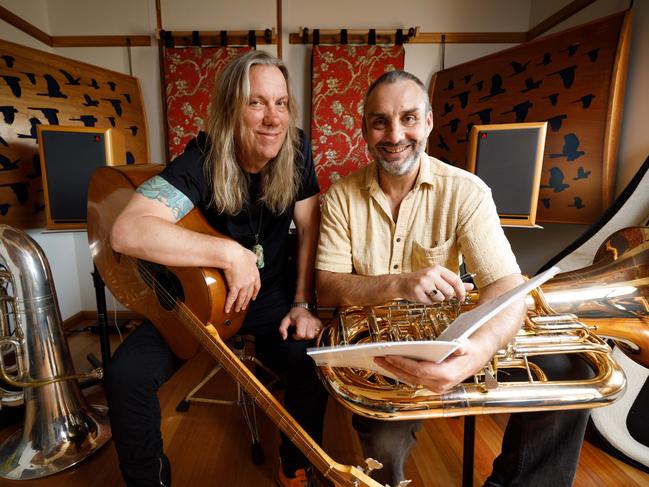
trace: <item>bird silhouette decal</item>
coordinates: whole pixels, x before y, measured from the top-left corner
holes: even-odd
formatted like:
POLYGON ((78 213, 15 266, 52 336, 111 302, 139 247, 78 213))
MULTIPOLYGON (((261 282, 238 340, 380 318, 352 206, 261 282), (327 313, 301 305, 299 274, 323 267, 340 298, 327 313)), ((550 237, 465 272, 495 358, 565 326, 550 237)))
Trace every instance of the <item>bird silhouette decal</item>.
POLYGON ((109 86, 110 90, 114 92, 116 88, 117 84, 116 83, 112 81, 109 81, 105 83, 109 86))
POLYGON ((549 124, 550 128, 553 132, 558 132, 560 129, 562 125, 562 121, 566 119, 568 115, 564 114, 560 114, 552 117, 548 119, 547 120, 549 124))
POLYGON ((46 81, 47 85, 47 93, 37 93, 38 96, 47 96, 51 98, 62 98, 67 99, 68 97, 63 93, 62 93, 59 85, 55 78, 49 74, 45 74, 44 77, 46 81))
POLYGON ((575 198, 574 196, 574 203, 570 205, 567 206, 569 207, 573 207, 579 210, 580 209, 584 208, 586 206, 583 202, 583 201, 580 197, 576 196, 575 198))
POLYGON ((573 103, 581 103, 583 109, 586 109, 590 107, 593 99, 595 98, 595 95, 591 93, 588 94, 583 96, 577 100, 573 101, 573 103))
POLYGON ((29 119, 30 125, 30 133, 28 134, 17 134, 18 139, 19 138, 30 138, 36 140, 37 138, 37 126, 41 123, 39 119, 34 117, 33 117, 29 119))
POLYGON ((600 48, 595 48, 597 49, 593 49, 587 52, 585 55, 589 58, 590 62, 596 62, 598 57, 598 54, 600 50, 600 48))
POLYGON ((469 84, 473 76, 473 74, 468 74, 463 77, 463 79, 465 84, 469 84))
POLYGON ((21 159, 20 157, 12 162, 9 158, 1 154, 0 155, 0 171, 5 171, 14 170, 18 168, 18 163, 21 159))
POLYGON ((452 96, 450 97, 453 98, 458 98, 462 109, 466 108, 468 102, 470 91, 465 91, 452 96))
POLYGON ((7 215, 9 210, 11 206, 11 204, 7 203, 3 203, 1 204, 0 205, 0 215, 5 216, 7 215))
POLYGON ((447 123, 442 126, 449 126, 452 134, 456 132, 458 127, 461 120, 458 118, 454 118, 447 123))
POLYGON ((34 73, 28 72, 23 72, 23 73, 28 79, 32 85, 35 85, 36 83, 36 76, 34 73))
POLYGON ((76 78, 71 74, 63 69, 59 69, 59 71, 63 74, 66 79, 66 85, 80 85, 80 77, 76 78))
POLYGON ((568 161, 574 161, 586 153, 586 152, 578 150, 580 142, 576 134, 570 133, 564 136, 564 145, 561 153, 557 154, 550 154, 550 158, 566 157, 568 161))
POLYGON ((503 81, 501 76, 498 74, 496 74, 491 77, 491 85, 490 89, 489 94, 480 98, 481 101, 495 96, 507 92, 502 86, 503 81))
POLYGON ((558 101, 559 93, 553 93, 544 98, 550 99, 549 100, 552 106, 556 106, 558 101))
POLYGON ((108 101, 111 104, 117 115, 117 116, 121 117, 122 113, 121 100, 117 99, 109 99, 103 98, 102 100, 108 101))
POLYGON ((96 79, 92 78, 91 77, 91 82, 88 86, 96 90, 98 90, 100 87, 96 79))
POLYGON ((510 78, 517 75, 525 71, 526 71, 529 61, 524 64, 521 63, 516 61, 513 61, 508 64, 513 68, 514 71, 513 74, 510 74, 510 78))
POLYGON ((50 125, 59 125, 59 120, 57 115, 59 110, 55 108, 45 107, 27 107, 31 110, 36 110, 41 111, 44 116, 50 125))
POLYGON ((17 183, 0 184, 0 187, 9 187, 13 192, 15 194, 16 198, 21 205, 27 203, 28 199, 28 182, 19 182, 17 183))
POLYGON ((8 147, 9 145, 4 138, 0 136, 0 144, 5 146, 8 147))
POLYGON ((553 189, 554 193, 560 192, 564 190, 570 186, 569 184, 565 184, 564 181, 565 177, 564 174, 559 167, 551 167, 550 170, 550 176, 549 181, 547 185, 540 185, 540 188, 548 188, 553 189))
POLYGON ((115 117, 109 116, 107 117, 106 117, 109 121, 109 122, 113 128, 114 126, 115 128, 116 124, 115 117))
POLYGON ((129 165, 134 164, 135 162, 135 158, 133 154, 129 151, 127 151, 126 154, 126 164, 129 165))
POLYGON ((128 128, 131 132, 133 136, 136 136, 138 131, 138 127, 136 126, 129 126, 128 128))
POLYGON ((551 205, 551 199, 549 198, 541 198, 540 200, 544 207, 544 208, 549 209, 551 205))
POLYGON ((440 134, 438 134, 439 143, 436 146, 443 150, 450 151, 450 148, 445 141, 442 135, 440 134))
POLYGON ((443 88, 443 91, 452 91, 454 88, 454 80, 449 80, 449 81, 446 88, 443 88))
POLYGON ((524 101, 524 102, 517 104, 513 106, 512 110, 507 111, 500 114, 503 115, 510 113, 515 113, 515 119, 517 123, 524 122, 528 114, 529 108, 535 105, 528 100, 524 101))
POLYGON ((568 52, 568 56, 571 57, 575 55, 580 46, 580 42, 575 42, 570 44, 567 48, 561 50, 558 52, 568 52))
POLYGON ((131 95, 128 93, 123 93, 121 94, 128 103, 131 104, 131 95))
POLYGON ((11 106, 0 106, 0 114, 2 114, 5 123, 9 125, 13 124, 13 123, 15 119, 15 114, 19 112, 18 111, 15 107, 11 106))
POLYGON ((483 88, 484 84, 484 80, 480 80, 475 83, 474 82, 474 86, 476 86, 476 91, 481 92, 483 88))
POLYGON ((534 81, 534 79, 530 77, 525 79, 526 89, 520 90, 522 94, 523 93, 533 90, 537 89, 541 86, 542 82, 542 80, 534 81))
POLYGON ((82 115, 78 118, 71 118, 68 120, 75 121, 81 121, 84 125, 86 127, 94 127, 97 121, 98 121, 97 118, 92 115, 82 115))
POLYGON ((581 166, 579 166, 577 170, 577 176, 572 179, 576 181, 582 179, 587 179, 590 175, 592 171, 587 171, 581 166))
POLYGON ((574 82, 575 76, 575 71, 578 65, 574 65, 567 67, 557 71, 550 73, 549 76, 558 75, 561 77, 563 84, 566 89, 570 88, 574 82))
POLYGON ((444 116, 452 112, 454 108, 454 104, 450 104, 447 102, 445 102, 444 105, 444 110, 441 116, 444 116))
POLYGON ((45 210, 45 206, 43 203, 35 202, 34 201, 32 213, 35 214, 41 212, 45 210))
POLYGON ((493 110, 493 108, 488 108, 476 112, 470 113, 471 116, 476 115, 479 117, 481 124, 488 124, 490 123, 490 119, 491 113, 493 110))
POLYGON ((541 61, 535 65, 538 66, 545 66, 549 65, 552 61, 552 57, 550 52, 545 52, 541 61))
POLYGON ((15 62, 15 58, 13 56, 4 54, 6 55, 1 55, 0 57, 5 63, 7 68, 13 68, 14 62, 15 62))
POLYGON ((8 75, 2 75, 0 76, 9 87, 14 97, 19 98, 21 97, 22 93, 20 82, 20 78, 14 76, 8 75))
POLYGON ((92 99, 88 94, 84 94, 84 101, 81 105, 88 107, 97 107, 100 101, 92 99))
POLYGON ((471 122, 467 124, 465 136, 463 139, 457 139, 458 144, 459 143, 463 143, 468 142, 469 138, 469 136, 473 127, 475 124, 472 122, 471 122))
POLYGON ((30 179, 35 179, 41 176, 41 170, 40 157, 38 153, 37 153, 32 157, 32 162, 33 172, 26 175, 30 179))

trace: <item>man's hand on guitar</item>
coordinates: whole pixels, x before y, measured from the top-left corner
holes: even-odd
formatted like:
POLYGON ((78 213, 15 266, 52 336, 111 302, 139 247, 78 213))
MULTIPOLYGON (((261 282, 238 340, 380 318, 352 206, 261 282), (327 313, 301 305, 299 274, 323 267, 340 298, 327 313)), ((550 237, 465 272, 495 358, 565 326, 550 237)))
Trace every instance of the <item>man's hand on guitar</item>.
POLYGON ((322 322, 307 309, 300 307, 292 307, 280 324, 279 332, 283 340, 288 339, 289 328, 293 326, 294 330, 291 336, 296 340, 310 340, 315 338, 322 329, 322 322))
POLYGON ((243 309, 245 310, 251 300, 255 300, 260 289, 260 278, 259 271, 257 267, 257 257, 254 253, 235 242, 231 240, 231 246, 228 250, 229 260, 228 258, 229 265, 223 270, 228 286, 228 294, 225 303, 225 312, 229 313, 233 310, 237 313, 243 309))

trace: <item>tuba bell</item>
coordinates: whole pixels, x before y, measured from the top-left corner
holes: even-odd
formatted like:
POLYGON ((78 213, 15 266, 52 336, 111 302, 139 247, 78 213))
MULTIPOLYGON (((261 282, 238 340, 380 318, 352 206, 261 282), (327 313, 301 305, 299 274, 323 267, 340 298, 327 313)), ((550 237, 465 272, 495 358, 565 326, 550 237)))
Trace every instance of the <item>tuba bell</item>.
POLYGON ((0 225, 0 379, 17 390, 0 389, 0 405, 25 405, 24 426, 0 444, 0 476, 12 480, 35 479, 58 472, 79 462, 110 439, 110 430, 106 408, 88 406, 76 379, 88 377, 101 378, 101 372, 76 375, 63 329, 51 272, 46 257, 36 242, 25 233, 6 225, 0 225))
MULTIPOLYGON (((649 366, 649 230, 643 226, 618 231, 606 240, 596 255, 594 265, 576 271, 559 274, 527 296, 528 311, 523 327, 505 349, 499 351, 478 375, 443 394, 436 394, 426 389, 405 384, 365 370, 341 367, 320 366, 317 371, 329 392, 346 407, 357 414, 384 420, 416 419, 497 413, 524 412, 553 409, 593 408, 609 404, 622 395, 626 382, 623 371, 613 359, 610 347, 601 337, 613 338, 629 356, 645 366, 649 366), (549 381, 544 371, 527 359, 538 355, 579 353, 594 371, 594 376, 572 381, 549 381), (523 369, 528 381, 501 381, 499 373, 523 369)), ((480 292, 469 292, 467 302, 450 301, 432 306, 396 301, 379 306, 353 306, 341 309, 319 337, 318 346, 339 346, 373 342, 401 340, 434 340, 459 314, 475 306, 480 292)))

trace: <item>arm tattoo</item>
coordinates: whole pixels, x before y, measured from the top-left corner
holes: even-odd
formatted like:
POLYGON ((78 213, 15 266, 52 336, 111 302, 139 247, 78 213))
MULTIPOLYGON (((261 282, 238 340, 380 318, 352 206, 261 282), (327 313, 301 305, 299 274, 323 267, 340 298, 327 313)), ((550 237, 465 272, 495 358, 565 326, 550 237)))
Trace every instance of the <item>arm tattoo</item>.
POLYGON ((172 210, 174 217, 179 220, 189 213, 194 206, 187 196, 177 189, 163 178, 159 176, 154 176, 140 185, 135 191, 141 194, 147 198, 160 201, 172 210))

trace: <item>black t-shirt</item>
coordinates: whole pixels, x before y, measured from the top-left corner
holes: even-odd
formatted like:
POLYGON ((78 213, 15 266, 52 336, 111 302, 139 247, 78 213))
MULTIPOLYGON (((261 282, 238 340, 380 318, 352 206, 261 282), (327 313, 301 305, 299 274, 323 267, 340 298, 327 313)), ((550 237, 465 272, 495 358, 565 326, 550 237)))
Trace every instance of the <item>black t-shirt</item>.
MULTIPOLYGON (((256 202, 260 191, 260 174, 248 174, 250 200, 236 216, 220 213, 211 204, 211 182, 205 177, 204 162, 210 142, 205 133, 201 132, 198 136, 187 144, 185 151, 161 172, 160 176, 188 197, 195 207, 200 210, 214 229, 223 234, 229 236, 246 248, 251 250, 255 243, 255 234, 259 233, 259 242, 263 247, 265 266, 260 270, 261 288, 258 298, 255 303, 259 304, 269 292, 279 286, 290 290, 295 284, 289 281, 287 271, 289 226, 292 220, 294 204, 281 214, 274 213, 268 208, 256 202)), ((312 159, 310 147, 302 131, 300 131, 298 149, 295 159, 295 164, 301 177, 301 183, 298 190, 296 200, 302 200, 317 194, 319 189, 312 159)))

